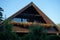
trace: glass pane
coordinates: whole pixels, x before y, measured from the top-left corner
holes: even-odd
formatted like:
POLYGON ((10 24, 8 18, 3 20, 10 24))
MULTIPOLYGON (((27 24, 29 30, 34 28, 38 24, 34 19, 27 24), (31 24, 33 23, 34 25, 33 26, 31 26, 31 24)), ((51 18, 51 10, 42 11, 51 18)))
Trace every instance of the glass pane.
POLYGON ((27 22, 27 19, 22 19, 24 18, 20 19, 22 18, 13 18, 13 21, 17 22, 27 22), (21 21, 21 20, 22 20, 23 21, 21 21))

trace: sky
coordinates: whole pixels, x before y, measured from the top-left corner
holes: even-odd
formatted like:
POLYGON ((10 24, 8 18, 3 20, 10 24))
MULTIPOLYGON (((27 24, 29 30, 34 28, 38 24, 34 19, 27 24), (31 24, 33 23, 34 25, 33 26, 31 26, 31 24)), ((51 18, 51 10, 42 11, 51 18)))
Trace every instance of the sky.
POLYGON ((12 15, 27 5, 31 2, 32 2, 41 10, 50 18, 53 22, 57 24, 60 23, 60 0, 0 0, 0 8, 1 6, 4 10, 3 13, 3 17, 6 18, 10 17, 12 15))

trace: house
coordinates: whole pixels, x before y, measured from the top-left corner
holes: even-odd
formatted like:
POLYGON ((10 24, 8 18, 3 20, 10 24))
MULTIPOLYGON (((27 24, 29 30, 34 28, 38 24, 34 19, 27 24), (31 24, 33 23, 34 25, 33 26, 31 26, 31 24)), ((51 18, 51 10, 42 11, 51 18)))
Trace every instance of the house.
POLYGON ((57 26, 53 21, 52 23, 52 20, 47 17, 36 5, 32 2, 30 3, 26 6, 20 10, 10 17, 8 19, 10 18, 12 21, 14 25, 13 29, 12 30, 17 32, 15 33, 21 34, 19 33, 24 34, 30 32, 28 29, 28 26, 34 25, 35 24, 42 25, 47 28, 48 32, 48 34, 58 34, 59 32, 59 30, 57 26), (50 26, 54 26, 52 28, 52 30, 50 26))

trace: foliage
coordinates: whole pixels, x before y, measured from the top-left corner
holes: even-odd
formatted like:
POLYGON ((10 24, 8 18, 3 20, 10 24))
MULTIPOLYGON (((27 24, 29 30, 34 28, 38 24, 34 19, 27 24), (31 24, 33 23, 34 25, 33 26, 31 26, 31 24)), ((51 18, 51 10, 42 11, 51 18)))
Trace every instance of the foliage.
POLYGON ((3 30, 4 31, 0 32, 0 40, 20 40, 20 36, 19 38, 14 31, 13 33, 12 30, 13 24, 9 22, 11 21, 7 20, 3 22, 3 30))
POLYGON ((60 40, 60 36, 58 35, 50 35, 49 38, 49 40, 60 40))
POLYGON ((35 25, 31 26, 28 28, 32 31, 31 32, 27 34, 27 35, 23 37, 23 40, 47 40, 48 38, 47 34, 46 29, 41 26, 35 25))
POLYGON ((2 12, 3 10, 0 6, 0 23, 2 20, 2 15, 3 17, 2 12))
POLYGON ((47 35, 47 31, 43 26, 33 25, 34 26, 30 26, 29 29, 32 31, 30 32, 25 36, 21 38, 23 39, 21 40, 60 40, 60 36, 56 35, 51 34, 53 35, 47 35))

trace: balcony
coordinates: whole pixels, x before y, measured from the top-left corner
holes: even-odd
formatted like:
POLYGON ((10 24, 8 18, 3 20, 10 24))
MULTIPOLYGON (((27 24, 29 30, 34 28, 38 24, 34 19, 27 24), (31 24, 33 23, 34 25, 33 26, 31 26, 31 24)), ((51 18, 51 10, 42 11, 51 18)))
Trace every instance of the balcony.
POLYGON ((18 32, 27 33, 31 31, 28 29, 29 26, 34 28, 34 25, 42 26, 42 27, 46 28, 48 33, 56 33, 57 31, 53 24, 45 24, 33 22, 11 22, 15 25, 14 26, 12 30, 18 32), (52 27, 52 28, 51 29, 51 27, 52 27))
POLYGON ((18 26, 22 25, 27 26, 39 25, 40 26, 46 27, 55 26, 52 24, 47 24, 35 22, 13 22, 14 25, 18 26))

